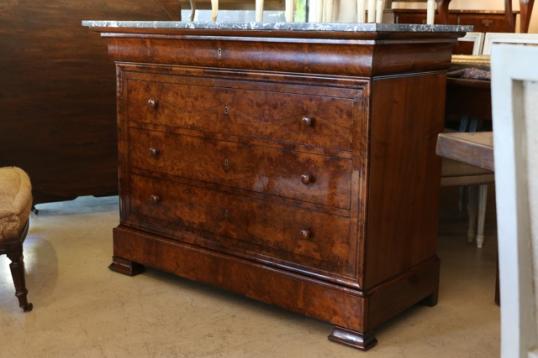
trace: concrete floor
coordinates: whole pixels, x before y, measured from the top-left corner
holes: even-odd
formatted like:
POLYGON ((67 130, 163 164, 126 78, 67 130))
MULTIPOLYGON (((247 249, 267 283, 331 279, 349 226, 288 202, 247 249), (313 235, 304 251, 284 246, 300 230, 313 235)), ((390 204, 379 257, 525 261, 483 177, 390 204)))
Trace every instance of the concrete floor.
POLYGON ((29 297, 34 306, 33 312, 26 314, 19 310, 14 294, 6 256, 0 257, 0 357, 240 357, 284 357, 289 358, 344 357, 426 357, 430 358, 499 357, 499 308, 493 304, 496 252, 496 241, 489 235, 484 249, 480 250, 465 242, 465 225, 460 222, 442 222, 439 252, 442 262, 440 301, 436 307, 415 307, 383 327, 377 334, 379 344, 366 354, 328 341, 329 325, 199 284, 152 270, 132 278, 107 270, 111 255, 112 229, 118 223, 117 198, 80 198, 75 201, 38 206, 40 214, 32 217, 30 233, 25 243, 29 297))

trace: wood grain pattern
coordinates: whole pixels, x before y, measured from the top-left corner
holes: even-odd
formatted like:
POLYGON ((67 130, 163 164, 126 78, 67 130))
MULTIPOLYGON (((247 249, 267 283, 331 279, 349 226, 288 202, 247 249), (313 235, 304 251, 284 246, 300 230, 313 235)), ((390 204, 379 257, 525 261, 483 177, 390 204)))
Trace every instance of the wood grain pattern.
POLYGON ((43 2, 24 0, 2 0, 0 4, 0 67, 5 70, 0 71, 0 109, 2 116, 0 123, 0 166, 15 165, 25 169, 32 178, 35 202, 65 200, 81 195, 104 195, 117 193, 115 112, 114 91, 114 64, 106 54, 106 46, 99 38, 79 25, 82 19, 167 20, 176 19, 178 8, 175 0, 128 1, 124 0, 109 0, 98 2, 87 0, 51 0, 43 2))
MULTIPOLYGON (((504 11, 491 11, 469 10, 450 10, 446 19, 438 12, 435 23, 440 23, 466 25, 470 25, 474 26, 473 32, 515 32, 516 17, 519 12, 513 12, 510 16, 504 11)), ((419 9, 394 9, 395 17, 395 22, 400 23, 425 23, 426 19, 426 11, 419 9)))
POLYGON ((449 78, 447 81, 447 94, 446 115, 447 121, 455 121, 459 122, 464 115, 472 118, 476 118, 485 121, 492 121, 491 102, 491 86, 490 81, 458 78, 449 78))
POLYGON ((175 83, 157 82, 156 78, 165 81, 163 77, 157 77, 152 81, 129 80, 126 84, 129 104, 128 117, 132 121, 200 130, 206 132, 245 137, 251 137, 288 144, 301 144, 321 147, 332 151, 351 150, 351 130, 354 101, 359 100, 362 94, 358 91, 350 98, 344 98, 350 95, 349 90, 335 91, 329 96, 306 94, 315 91, 317 87, 311 86, 307 91, 297 86, 275 86, 269 83, 246 81, 241 82, 188 77, 167 77, 166 81, 175 80, 175 83), (158 102, 154 107, 148 105, 149 99, 158 102), (181 107, 176 106, 178 101, 182 103, 181 107))
POLYGON ((234 254, 265 261, 272 259, 307 273, 308 269, 315 271, 317 277, 321 274, 328 278, 335 275, 348 282, 352 286, 357 287, 356 268, 356 249, 351 238, 351 225, 350 218, 294 207, 278 201, 271 201, 266 198, 254 198, 190 185, 175 181, 132 175, 130 184, 131 197, 129 198, 130 206, 126 221, 131 226, 154 232, 186 242, 214 249, 226 250, 234 254), (194 231, 198 235, 191 235, 183 231, 194 231))
POLYGON ((442 133, 438 135, 437 147, 436 151, 439 156, 472 165, 484 169, 494 171, 493 136, 493 132, 486 132, 466 133, 456 132, 454 133, 442 133))
MULTIPOLYGON (((372 335, 363 332, 372 332, 381 323, 373 314, 370 319, 366 319, 368 306, 375 300, 379 300, 378 310, 383 316, 383 321, 409 307, 410 302, 419 302, 423 289, 436 287, 438 275, 438 261, 432 260, 417 266, 396 278, 377 287, 373 299, 359 291, 347 289, 339 285, 308 278, 285 270, 275 269, 269 266, 252 262, 232 256, 155 236, 123 226, 114 229, 114 251, 120 257, 129 257, 130 261, 167 271, 195 281, 204 282, 269 304, 276 305, 295 312, 329 322, 338 327, 344 327, 359 337, 372 335), (407 297, 401 301, 397 300, 400 296, 407 297)), ((372 347, 356 347, 364 350, 372 347)), ((122 266, 128 264, 121 261, 122 266)))
POLYGON ((435 253, 440 179, 440 160, 435 154, 436 135, 443 130, 446 72, 459 33, 301 33, 290 31, 251 31, 98 29, 107 40, 110 54, 117 62, 118 137, 121 223, 114 231, 114 255, 112 269, 132 275, 141 264, 172 272, 190 279, 205 282, 335 324, 329 339, 364 350, 375 343, 374 329, 421 300, 435 305, 438 290, 439 264, 435 253), (304 115, 314 118, 304 129, 296 118, 304 115), (196 86, 204 86, 208 98, 196 86))
POLYGON ((374 80, 373 87, 370 151, 371 163, 369 175, 368 212, 368 222, 367 235, 372 240, 366 240, 366 252, 376 252, 380 255, 368 255, 365 265, 365 288, 372 287, 423 261, 436 255, 436 239, 438 228, 438 199, 440 188, 441 162, 435 153, 437 136, 443 129, 444 120, 443 111, 446 92, 446 78, 443 73, 426 75, 404 76, 397 78, 374 80))
POLYGON ((386 75, 418 70, 426 71, 442 70, 450 65, 452 48, 458 38, 465 33, 447 33, 441 41, 437 33, 431 32, 400 33, 396 32, 374 33, 312 31, 305 33, 294 31, 256 31, 257 41, 241 41, 236 38, 238 30, 214 30, 182 29, 182 37, 171 35, 167 29, 122 29, 104 28, 96 30, 102 31, 109 44, 109 52, 116 62, 129 57, 130 62, 179 65, 248 70, 269 71, 325 75, 362 76, 386 75), (386 46, 377 46, 374 57, 374 43, 384 43, 391 44, 386 46), (357 45, 357 40, 365 41, 364 45, 357 45), (203 36, 205 41, 196 40, 197 36, 203 36), (130 36, 124 36, 118 32, 126 33, 130 36))
POLYGON ((350 202, 352 163, 350 159, 343 159, 307 153, 294 153, 282 148, 256 145, 246 142, 238 143, 226 141, 217 141, 210 138, 198 136, 178 135, 167 132, 153 131, 131 128, 129 132, 130 140, 129 144, 130 162, 133 167, 195 180, 219 184, 256 192, 266 193, 327 206, 345 209, 350 209, 350 202), (311 182, 303 182, 303 175, 311 176, 311 182), (151 153, 150 148, 158 151, 157 156, 151 153))

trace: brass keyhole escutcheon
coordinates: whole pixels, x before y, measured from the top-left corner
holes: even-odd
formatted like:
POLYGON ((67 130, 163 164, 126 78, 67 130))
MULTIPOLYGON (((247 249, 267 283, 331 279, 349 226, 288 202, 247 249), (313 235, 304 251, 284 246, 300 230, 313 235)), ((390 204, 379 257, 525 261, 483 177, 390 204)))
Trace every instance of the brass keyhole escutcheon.
POLYGON ((230 170, 231 166, 230 160, 227 157, 225 160, 224 158, 223 167, 225 172, 228 172, 230 170))
POLYGON ((225 105, 224 108, 223 113, 226 115, 230 114, 229 113, 229 109, 230 111, 229 105, 225 105))
POLYGON ((218 48, 217 51, 217 56, 219 59, 222 58, 223 52, 222 48, 218 48))

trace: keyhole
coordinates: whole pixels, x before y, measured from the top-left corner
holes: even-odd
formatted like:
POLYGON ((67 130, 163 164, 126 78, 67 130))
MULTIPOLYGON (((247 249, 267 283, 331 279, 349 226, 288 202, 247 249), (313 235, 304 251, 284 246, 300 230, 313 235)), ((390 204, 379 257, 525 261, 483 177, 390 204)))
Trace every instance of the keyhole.
POLYGON ((224 110, 224 114, 227 115, 229 114, 229 106, 227 105, 225 105, 224 110))
POLYGON ((227 173, 230 169, 230 161, 227 157, 224 161, 223 166, 224 169, 227 173))
POLYGON ((222 56, 223 52, 221 48, 218 48, 217 51, 217 56, 219 59, 223 57, 222 56))

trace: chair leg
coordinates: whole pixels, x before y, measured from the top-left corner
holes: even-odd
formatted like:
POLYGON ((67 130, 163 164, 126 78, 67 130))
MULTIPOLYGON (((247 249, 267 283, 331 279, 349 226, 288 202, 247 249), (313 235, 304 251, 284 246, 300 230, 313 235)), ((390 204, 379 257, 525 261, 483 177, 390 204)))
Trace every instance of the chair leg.
POLYGON ((485 222, 487 206, 487 202, 488 184, 482 184, 479 188, 478 214, 478 223, 476 241, 478 248, 482 248, 484 241, 484 234, 485 222))
POLYGON ((476 224, 477 208, 477 191, 475 186, 467 186, 468 196, 467 200, 468 222, 468 227, 467 238, 469 243, 473 242, 475 238, 476 234, 476 230, 475 226, 476 224))
POLYGON ((17 297, 19 302, 19 306, 23 309, 24 312, 28 312, 33 309, 33 305, 27 301, 27 292, 25 281, 25 274, 23 256, 23 250, 22 241, 10 247, 7 251, 7 255, 11 262, 10 267, 13 280, 17 297))
POLYGON ((465 215, 463 213, 464 211, 466 197, 465 192, 466 188, 464 186, 460 186, 458 189, 459 194, 458 207, 458 213, 460 216, 461 217, 465 215))

